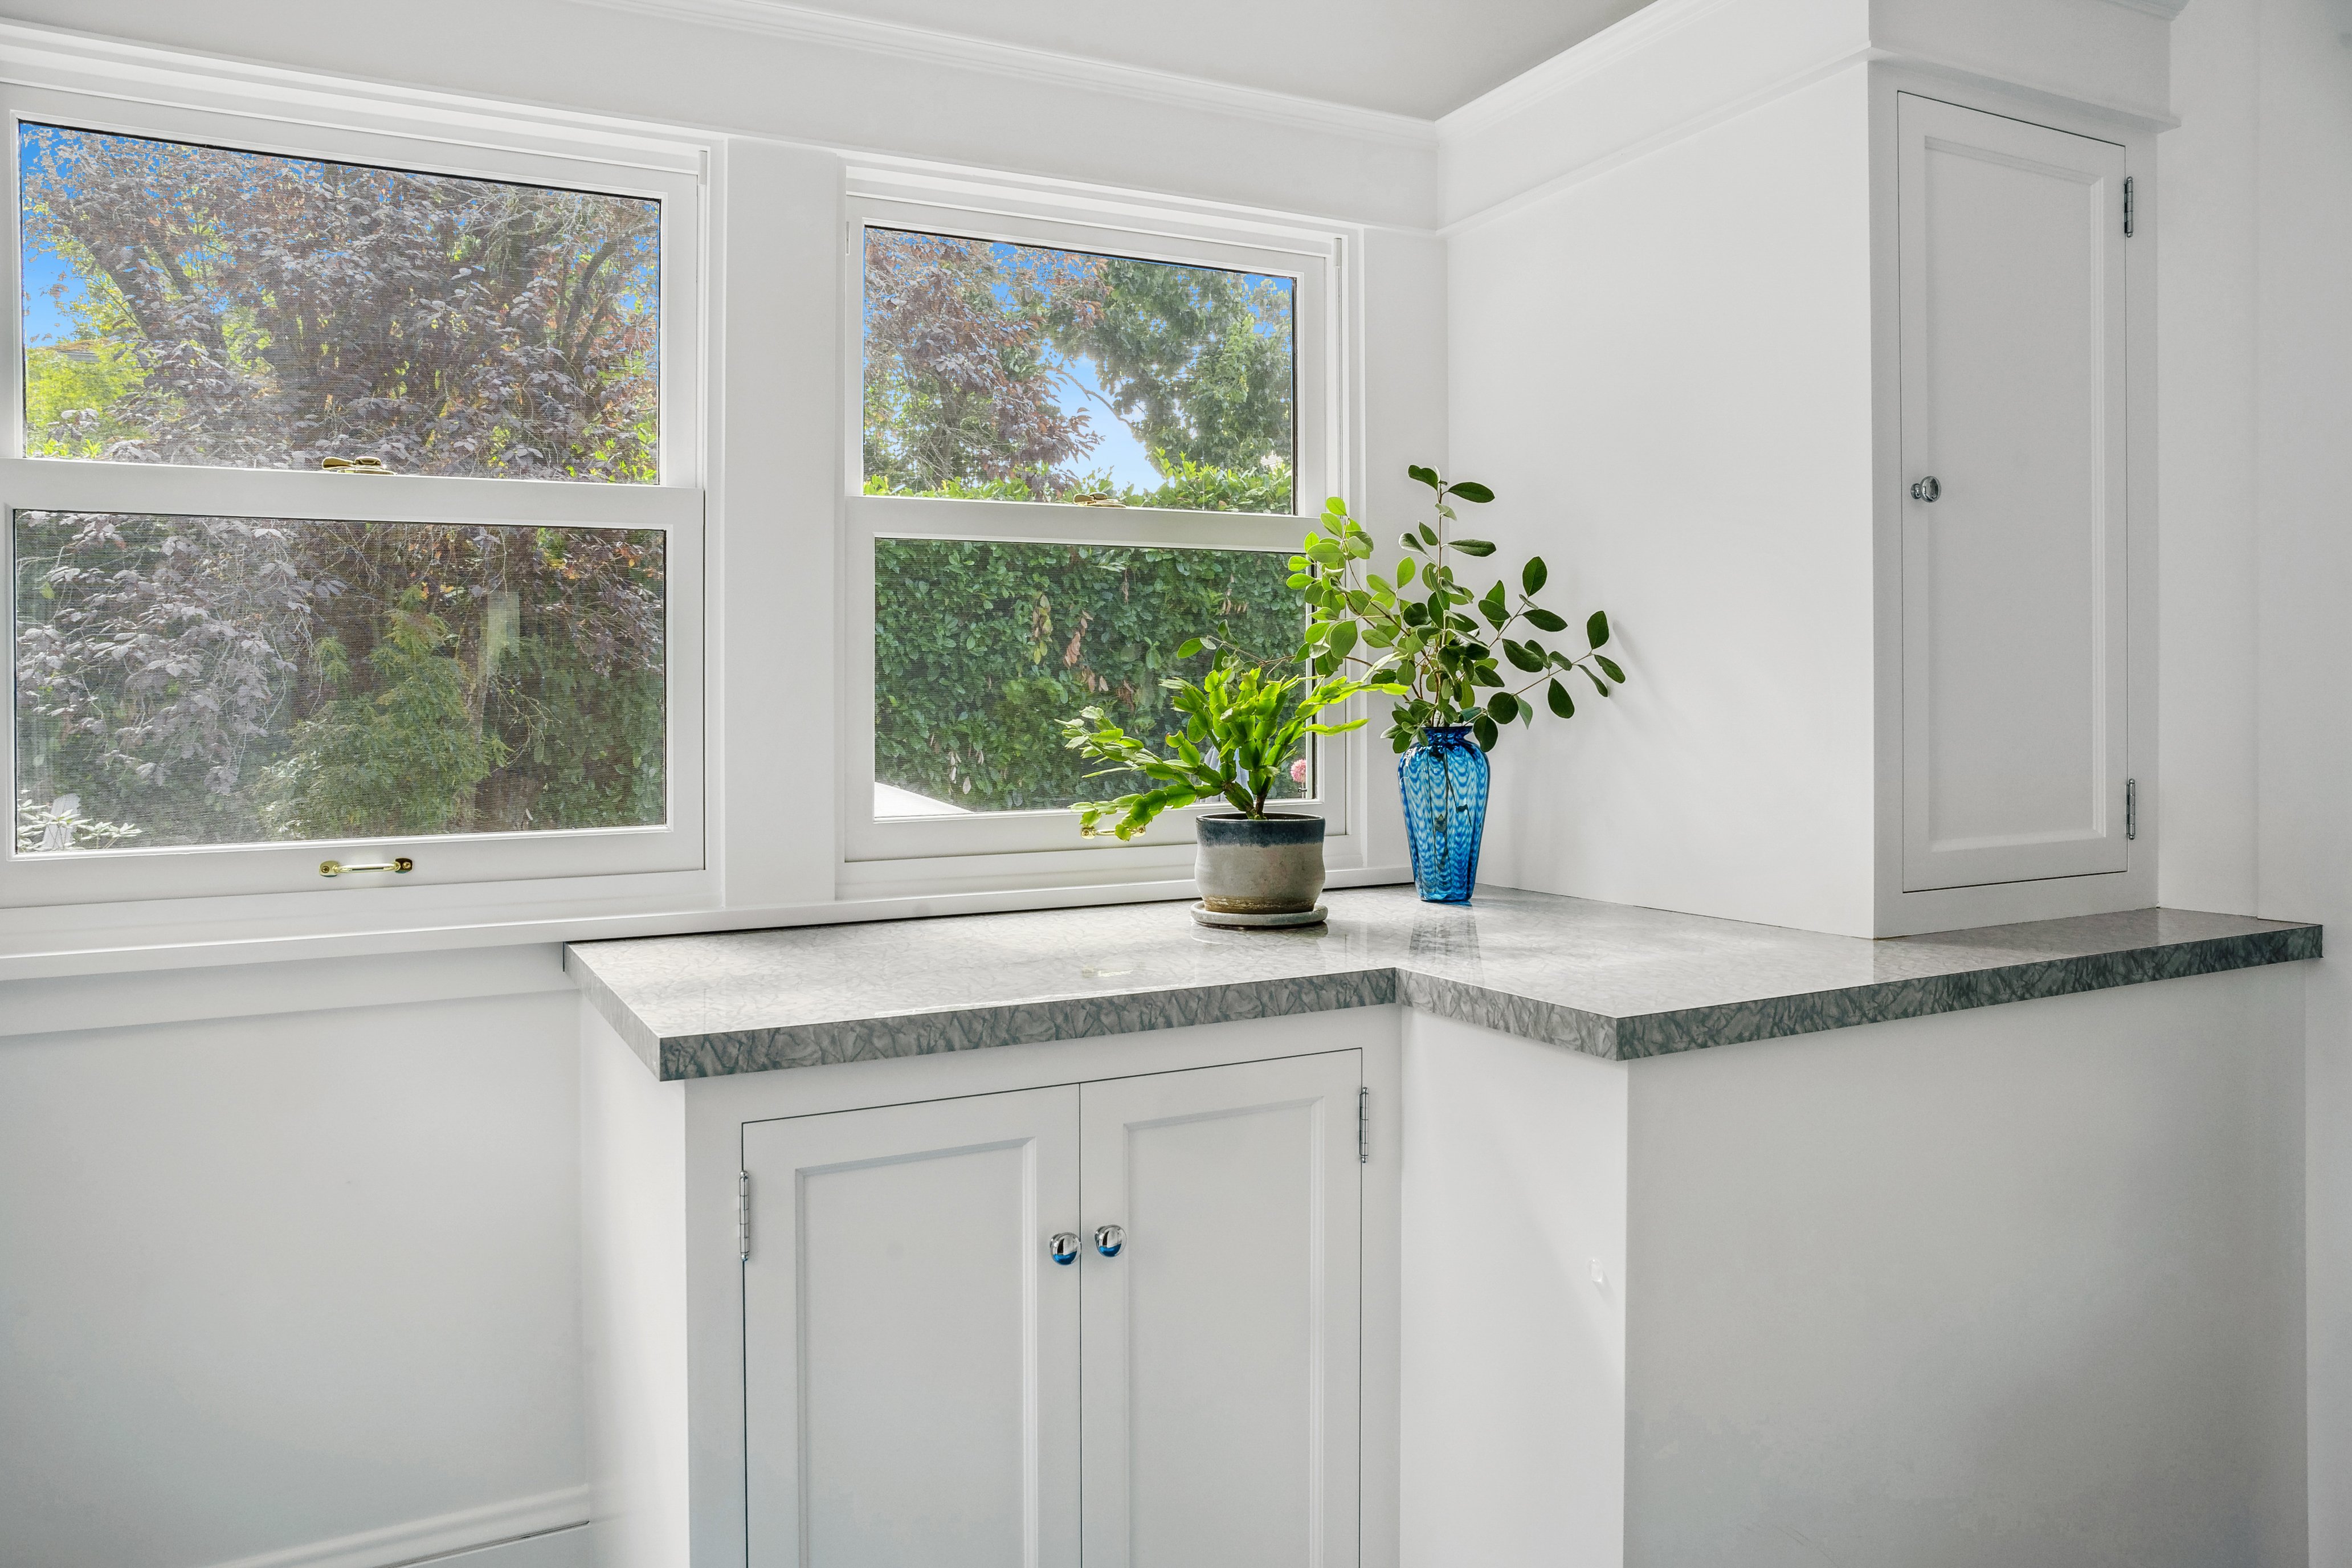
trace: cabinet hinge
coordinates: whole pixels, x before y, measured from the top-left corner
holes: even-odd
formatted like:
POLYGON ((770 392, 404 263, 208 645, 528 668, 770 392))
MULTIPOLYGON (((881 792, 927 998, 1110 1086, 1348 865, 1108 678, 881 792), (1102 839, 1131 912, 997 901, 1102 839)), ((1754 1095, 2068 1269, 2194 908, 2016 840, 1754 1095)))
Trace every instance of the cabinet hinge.
POLYGON ((2137 793, 2136 779, 2127 778, 2125 806, 2125 836, 2127 841, 2137 839, 2137 793))
POLYGON ((1360 1163, 1368 1163, 1370 1139, 1369 1106, 1370 1091, 1368 1088, 1360 1088, 1358 1126, 1360 1163))
POLYGON ((750 1255, 751 1233, 750 1178, 747 1171, 739 1171, 736 1191, 736 1211, 739 1249, 739 1259, 747 1260, 750 1255))
POLYGON ((2133 237, 2135 231, 2135 185, 2133 177, 2127 175, 2123 182, 2123 232, 2126 238, 2133 237))

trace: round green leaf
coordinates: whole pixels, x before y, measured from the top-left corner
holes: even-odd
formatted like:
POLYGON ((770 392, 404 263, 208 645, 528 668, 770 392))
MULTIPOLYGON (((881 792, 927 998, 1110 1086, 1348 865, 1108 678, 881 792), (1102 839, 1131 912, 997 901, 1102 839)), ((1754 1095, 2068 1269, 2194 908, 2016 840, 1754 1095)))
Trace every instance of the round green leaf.
POLYGON ((1507 691, 1497 691, 1488 698, 1486 706, 1486 713, 1498 724, 1510 722, 1517 717, 1519 710, 1519 700, 1507 691))
POLYGON ((1447 487, 1449 494, 1465 500, 1479 503, 1492 501, 1495 493, 1486 485, 1473 481, 1457 481, 1447 487))
POLYGON ((1595 611, 1587 622, 1588 641, 1591 647, 1597 648, 1606 644, 1610 637, 1610 626, 1605 612, 1595 611))
POLYGON ((1496 546, 1490 542, 1470 539, 1455 539, 1448 542, 1450 547, 1463 553, 1476 557, 1489 556, 1495 552, 1496 546))
POLYGON ((1522 574, 1523 592, 1531 596, 1540 591, 1548 578, 1548 569, 1540 557, 1532 557, 1524 564, 1522 574))
POLYGON ((1575 710, 1572 698, 1557 678, 1549 680, 1547 696, 1549 707, 1554 713, 1562 718, 1571 718, 1575 710))

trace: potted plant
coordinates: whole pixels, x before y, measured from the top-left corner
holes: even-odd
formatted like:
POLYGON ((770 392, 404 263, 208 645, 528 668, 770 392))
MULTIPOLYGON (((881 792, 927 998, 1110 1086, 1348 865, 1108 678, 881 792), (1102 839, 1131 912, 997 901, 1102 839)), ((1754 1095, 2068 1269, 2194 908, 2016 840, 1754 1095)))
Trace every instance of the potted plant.
POLYGON ((1174 676, 1162 681, 1184 723, 1159 752, 1129 735, 1097 705, 1061 722, 1068 748, 1112 764, 1089 777, 1130 771, 1146 776, 1150 786, 1111 800, 1076 803, 1082 835, 1132 838, 1163 813, 1206 800, 1222 800, 1234 808, 1197 820, 1196 877, 1202 900, 1195 915, 1208 924, 1265 926, 1309 924, 1322 918, 1324 818, 1268 810, 1268 801, 1281 775, 1304 763, 1307 736, 1347 733, 1368 721, 1321 722, 1318 716, 1366 690, 1405 696, 1375 662, 1361 678, 1344 677, 1328 668, 1285 673, 1297 666, 1319 664, 1313 634, 1295 659, 1256 660, 1209 638, 1190 639, 1177 651, 1180 658, 1214 648, 1215 661, 1197 683, 1174 676))
POLYGON ((1320 529, 1307 533, 1289 582, 1309 600, 1309 644, 1319 651, 1318 675, 1358 662, 1405 685, 1405 700, 1396 704, 1388 733, 1396 752, 1416 889, 1430 902, 1467 902, 1474 886, 1489 780, 1487 756, 1513 721, 1532 724, 1538 710, 1534 691, 1543 687, 1543 705, 1563 719, 1576 711, 1566 678, 1580 675, 1603 698, 1627 679, 1618 664, 1599 651, 1611 638, 1607 615, 1597 610, 1585 621, 1586 650, 1572 656, 1538 637, 1566 632, 1570 623, 1535 602, 1549 575, 1539 556, 1523 564, 1516 595, 1499 579, 1481 595, 1459 583, 1448 553, 1483 559, 1496 549, 1490 542, 1453 537, 1455 500, 1482 504, 1494 499, 1490 488, 1474 481, 1444 481, 1435 469, 1415 465, 1407 472, 1434 492, 1435 521, 1406 531, 1400 541, 1406 552, 1386 578, 1368 569, 1375 550, 1370 536, 1337 496, 1328 500, 1320 529))

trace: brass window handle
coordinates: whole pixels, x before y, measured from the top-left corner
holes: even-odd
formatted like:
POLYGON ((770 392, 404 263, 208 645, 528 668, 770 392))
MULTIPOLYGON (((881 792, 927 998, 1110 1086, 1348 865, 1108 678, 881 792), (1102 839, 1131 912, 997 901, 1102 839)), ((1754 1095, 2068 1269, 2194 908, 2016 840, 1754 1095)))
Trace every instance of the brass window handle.
POLYGON ((406 857, 401 857, 385 863, 363 865, 347 865, 333 858, 320 862, 319 869, 320 876, 332 879, 348 873, 378 872, 405 873, 415 869, 415 860, 406 857))

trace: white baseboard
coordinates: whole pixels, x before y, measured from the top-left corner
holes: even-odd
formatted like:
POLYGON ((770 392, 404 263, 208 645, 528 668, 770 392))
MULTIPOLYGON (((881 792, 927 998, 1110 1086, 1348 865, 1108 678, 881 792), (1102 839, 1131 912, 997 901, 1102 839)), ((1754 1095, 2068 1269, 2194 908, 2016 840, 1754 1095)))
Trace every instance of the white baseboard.
POLYGON ((211 1568, 399 1568, 466 1552, 455 1561, 464 1568, 570 1568, 585 1554, 573 1558, 543 1554, 562 1549, 580 1554, 578 1544, 565 1541, 533 1549, 545 1557, 497 1555, 529 1544, 525 1540, 584 1523, 589 1516, 589 1489, 584 1485, 510 1500, 214 1564, 211 1568))
POLYGON ((590 1526, 583 1524, 447 1556, 432 1558, 414 1568, 592 1568, 593 1554, 590 1526))

